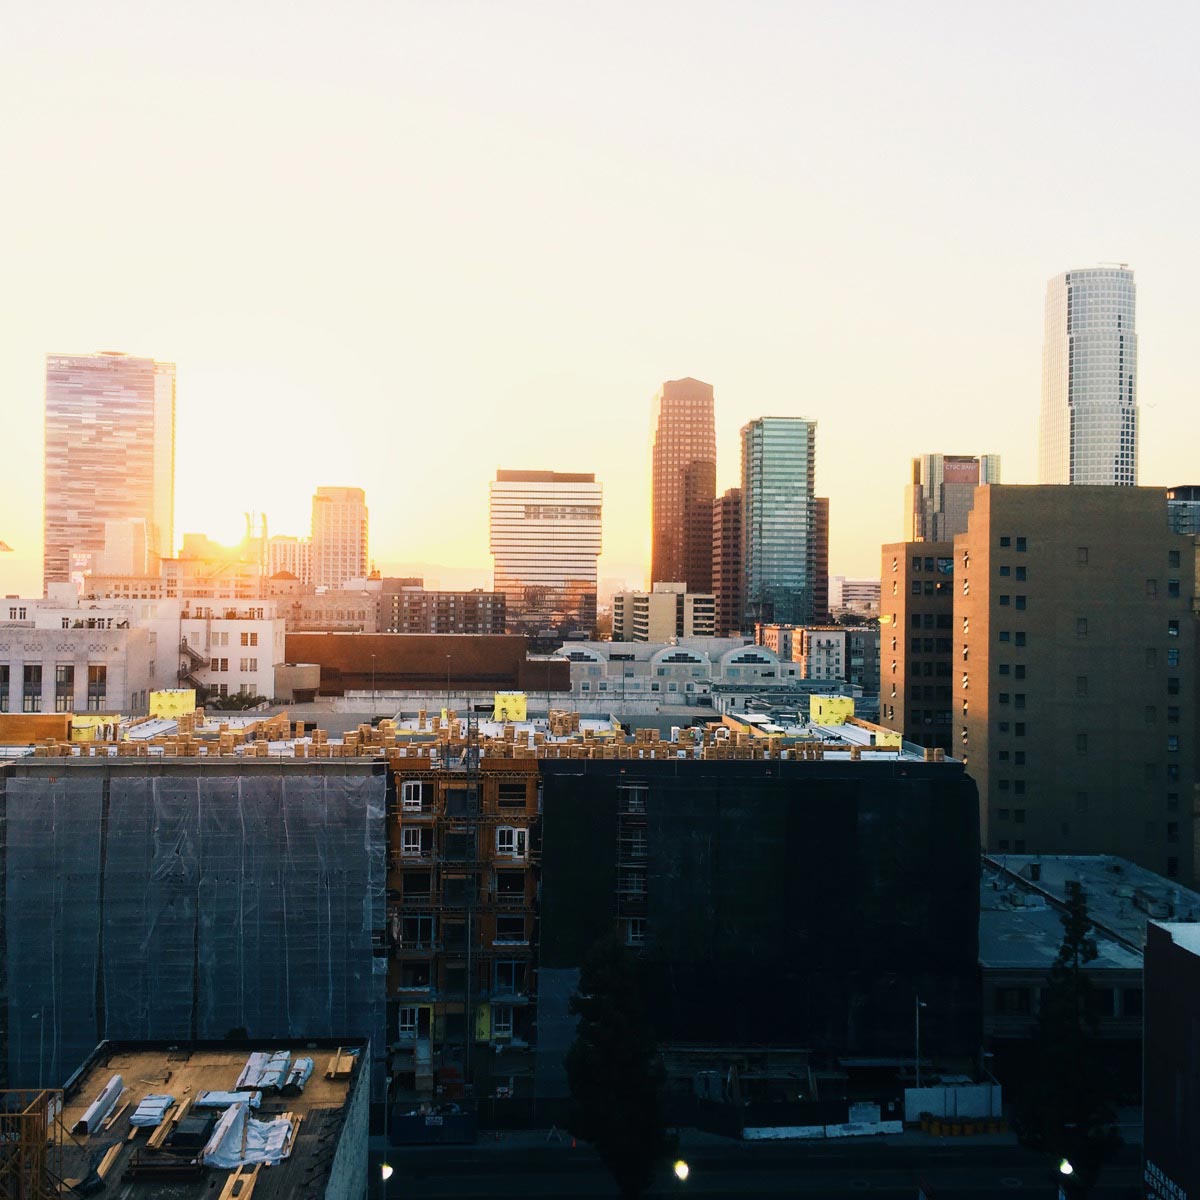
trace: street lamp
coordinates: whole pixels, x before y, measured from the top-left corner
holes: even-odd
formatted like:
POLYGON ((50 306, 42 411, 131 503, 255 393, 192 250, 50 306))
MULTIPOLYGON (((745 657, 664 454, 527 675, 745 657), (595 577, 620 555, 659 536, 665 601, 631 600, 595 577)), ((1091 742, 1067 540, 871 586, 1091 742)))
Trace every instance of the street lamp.
POLYGON ((915 1082, 916 1089, 921 1087, 921 1071, 920 1048, 921 1009, 925 1008, 926 1004, 916 994, 915 999, 915 1082))
POLYGON ((386 1162, 381 1163, 380 1172, 383 1185, 383 1192, 384 1200, 386 1199, 388 1189, 387 1186, 388 1181, 392 1176, 394 1172, 394 1168, 390 1164, 386 1162))
POLYGON ((690 1173, 689 1163, 681 1159, 675 1162, 673 1166, 673 1171, 676 1178, 681 1182, 686 1181, 690 1173))
POLYGON ((1064 1158, 1060 1160, 1058 1167, 1059 1173, 1064 1176, 1071 1176, 1075 1173, 1073 1166, 1068 1159, 1064 1158))

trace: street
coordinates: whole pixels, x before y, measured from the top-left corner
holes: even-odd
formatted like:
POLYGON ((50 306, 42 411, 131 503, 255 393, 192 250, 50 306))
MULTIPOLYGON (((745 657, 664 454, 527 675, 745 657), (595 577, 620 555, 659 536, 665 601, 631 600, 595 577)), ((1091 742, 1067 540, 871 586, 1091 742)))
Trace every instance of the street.
MULTIPOLYGON (((753 1146, 733 1142, 686 1151, 691 1173, 682 1185, 664 1171, 651 1194, 655 1196, 754 1197, 875 1197, 881 1200, 916 1200, 918 1179, 928 1184, 930 1200, 968 1197, 972 1200, 1011 1200, 1018 1195, 1034 1200, 1053 1200, 1058 1191, 1045 1158, 1011 1145, 914 1147, 885 1145, 821 1147, 800 1144, 753 1146)), ((479 1147, 398 1150, 391 1159, 396 1169, 389 1194, 409 1200, 479 1200, 489 1197, 614 1197, 618 1191, 591 1150, 541 1146, 493 1148, 479 1147)), ((1092 1194, 1093 1200, 1123 1200, 1138 1195, 1138 1148, 1126 1147, 1092 1194)))

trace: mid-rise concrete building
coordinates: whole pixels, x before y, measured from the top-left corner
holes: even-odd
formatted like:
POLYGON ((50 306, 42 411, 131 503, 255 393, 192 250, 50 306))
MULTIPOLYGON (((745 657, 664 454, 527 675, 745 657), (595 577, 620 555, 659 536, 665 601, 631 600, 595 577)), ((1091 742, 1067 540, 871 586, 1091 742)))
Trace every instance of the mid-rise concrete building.
POLYGON ((411 634, 471 634, 494 635, 503 634, 506 629, 506 598, 504 592, 479 589, 467 591, 426 590, 419 582, 391 590, 388 585, 391 581, 385 579, 381 603, 379 632, 411 634))
POLYGON ((151 554, 167 556, 173 551, 174 521, 175 365, 113 352, 82 356, 50 355, 46 361, 44 491, 44 586, 82 574, 104 550, 105 521, 142 520, 145 524, 151 554))
POLYGON ((948 541, 965 530, 975 488, 980 484, 1000 483, 1000 456, 995 454, 972 456, 931 453, 912 459, 911 481, 905 488, 905 541, 948 541))
POLYGON ((811 680, 840 680, 860 686, 868 693, 878 693, 880 685, 880 630, 876 627, 856 627, 833 625, 799 627, 794 630, 792 644, 792 659, 800 665, 800 678, 811 680))
POLYGON ((197 604, 186 605, 180 614, 179 633, 180 681, 196 688, 203 696, 214 698, 236 695, 272 698, 275 694, 275 665, 284 663, 286 621, 276 614, 274 605, 265 603, 260 605, 211 607, 197 604))
POLYGON ((880 581, 875 579, 851 579, 840 575, 830 577, 829 598, 831 613, 834 617, 846 614, 856 614, 860 616, 878 616, 880 612, 880 581))
POLYGON ((282 572, 290 574, 305 588, 311 587, 313 579, 312 560, 312 539, 286 535, 274 535, 267 540, 267 575, 273 577, 282 572))
POLYGON ((715 497, 716 447, 713 386, 691 378, 664 382, 655 399, 652 457, 652 539, 651 582, 683 581, 689 589, 703 593, 712 592, 712 507, 715 497))
MULTIPOLYGON (((153 651, 148 630, 131 626, 127 620, 106 615, 81 617, 78 627, 43 627, 29 619, 0 619, 0 713, 109 712, 138 714, 145 712, 154 683, 151 673, 153 651)), ((3 612, 29 613, 28 603, 8 602, 3 607, 3 612)))
POLYGON ((906 740, 923 746, 952 751, 952 679, 954 672, 954 542, 914 541, 884 545, 882 555, 881 645, 882 651, 880 723, 902 734, 906 740))
POLYGON ((335 487, 318 487, 313 497, 310 556, 313 585, 319 587, 341 587, 347 580, 365 577, 368 573, 368 514, 364 490, 357 488, 335 487))
POLYGON ((712 587, 717 599, 716 631, 718 636, 727 637, 742 629, 744 613, 744 566, 742 558, 742 509, 740 488, 730 488, 714 501, 712 533, 712 587))
POLYGON ((1161 874, 1188 882, 1194 878, 1192 794, 1196 776, 1196 635, 1192 608, 1196 568, 1193 541, 1168 529, 1166 490, 1145 488, 1020 486, 978 488, 967 532, 955 539, 955 747, 979 785, 984 844, 991 853, 1117 853, 1161 874))
POLYGON ((1169 489, 1167 493, 1169 525, 1173 532, 1193 536, 1200 535, 1200 485, 1184 485, 1169 489))
POLYGON ((616 593, 613 598, 613 616, 612 637, 613 641, 650 642, 668 642, 675 638, 716 637, 716 597, 712 594, 689 593, 683 583, 654 583, 652 592, 630 591, 616 593))

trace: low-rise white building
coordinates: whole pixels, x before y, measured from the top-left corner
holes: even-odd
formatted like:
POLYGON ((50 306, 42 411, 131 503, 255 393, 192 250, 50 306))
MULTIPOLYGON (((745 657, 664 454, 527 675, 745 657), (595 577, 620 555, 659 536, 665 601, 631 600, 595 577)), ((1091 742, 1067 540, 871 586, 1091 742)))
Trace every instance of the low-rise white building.
POLYGON ((73 584, 52 584, 47 598, 0 600, 0 712, 110 711, 136 715, 147 711, 149 692, 185 685, 201 689, 201 696, 254 695, 273 698, 275 665, 284 662, 284 621, 270 602, 187 602, 176 599, 80 599, 73 584))
POLYGON ((275 695, 275 665, 285 662, 285 619, 275 614, 274 605, 265 603, 230 606, 191 605, 181 612, 179 632, 179 680, 204 692, 209 697, 241 695, 271 698, 275 695))
POLYGON ((672 704, 705 703, 698 698, 709 695, 714 683, 732 683, 749 688, 780 686, 800 677, 798 664, 782 661, 771 650, 739 638, 693 638, 668 643, 628 642, 568 642, 555 653, 571 663, 572 696, 579 701, 604 696, 617 700, 650 699, 672 704))
POLYGON ((42 607, 48 602, 9 599, 0 608, 0 712, 61 713, 93 711, 138 714, 146 711, 149 693, 155 687, 150 668, 153 655, 150 630, 134 625, 128 614, 108 611, 88 612, 42 607))

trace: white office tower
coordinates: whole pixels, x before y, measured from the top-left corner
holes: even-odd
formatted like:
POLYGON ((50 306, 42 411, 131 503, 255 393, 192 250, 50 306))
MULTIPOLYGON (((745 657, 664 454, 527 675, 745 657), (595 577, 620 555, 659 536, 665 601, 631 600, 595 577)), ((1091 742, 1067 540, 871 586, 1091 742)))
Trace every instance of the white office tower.
POLYGON ((1136 293, 1133 272, 1122 264, 1070 271, 1051 279, 1047 288, 1043 358, 1042 406, 1039 433, 1039 483, 1048 484, 1137 485, 1137 412, 1136 403, 1137 341, 1135 317, 1136 293))

